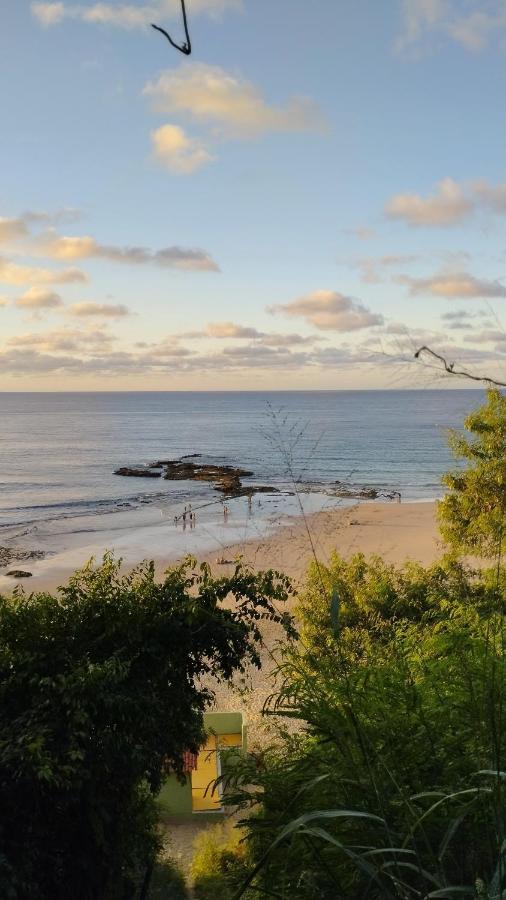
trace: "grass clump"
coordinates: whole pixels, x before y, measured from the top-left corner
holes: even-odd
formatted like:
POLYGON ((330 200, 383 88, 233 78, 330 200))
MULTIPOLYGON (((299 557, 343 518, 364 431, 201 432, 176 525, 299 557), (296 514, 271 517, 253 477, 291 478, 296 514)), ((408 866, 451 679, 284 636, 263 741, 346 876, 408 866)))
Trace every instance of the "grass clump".
POLYGON ((197 900, 231 900, 238 887, 244 880, 249 870, 246 849, 243 839, 244 833, 228 821, 216 825, 200 833, 195 840, 195 849, 191 869, 191 875, 194 886, 194 895, 197 900))

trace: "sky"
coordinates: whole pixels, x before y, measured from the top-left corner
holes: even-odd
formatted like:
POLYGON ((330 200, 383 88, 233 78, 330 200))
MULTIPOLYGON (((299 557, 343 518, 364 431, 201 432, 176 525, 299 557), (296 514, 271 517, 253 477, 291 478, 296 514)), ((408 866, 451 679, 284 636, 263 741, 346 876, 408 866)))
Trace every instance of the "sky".
POLYGON ((420 364, 412 356, 423 344, 469 372, 506 380, 506 182, 504 88, 506 81, 506 5, 498 0, 186 0, 192 46, 190 57, 174 50, 152 21, 183 41, 180 0, 26 2, 5 0, 0 13, 0 390, 242 390, 390 388, 471 385, 440 377, 437 361, 425 353, 420 364))

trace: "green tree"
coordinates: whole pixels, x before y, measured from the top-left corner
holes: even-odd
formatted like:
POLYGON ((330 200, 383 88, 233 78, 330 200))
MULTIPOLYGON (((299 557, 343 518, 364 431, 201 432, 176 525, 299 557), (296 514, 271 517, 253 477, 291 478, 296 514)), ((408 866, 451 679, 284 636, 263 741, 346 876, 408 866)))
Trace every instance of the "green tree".
POLYGON ((155 858, 157 846, 154 798, 168 769, 182 773, 184 750, 197 751, 203 736, 203 712, 213 695, 202 683, 208 675, 227 680, 248 662, 259 665, 260 620, 267 618, 291 627, 288 616, 275 610, 286 598, 290 587, 287 579, 272 572, 254 574, 238 565, 232 577, 213 578, 207 566, 197 568, 194 559, 167 572, 162 581, 156 581, 153 564, 146 564, 123 576, 118 562, 108 555, 97 569, 91 564, 75 574, 56 596, 45 593, 0 598, 0 894, 1 898, 119 900, 135 896, 136 887, 155 858), (225 607, 222 602, 231 596, 235 602, 225 607))
POLYGON ((498 390, 487 390, 487 402, 466 418, 465 427, 472 434, 470 439, 456 432, 451 433, 450 444, 457 459, 465 461, 467 465, 445 475, 442 480, 450 490, 439 504, 439 517, 442 536, 455 550, 492 558, 503 552, 506 546, 505 514, 506 510, 506 396, 498 390))

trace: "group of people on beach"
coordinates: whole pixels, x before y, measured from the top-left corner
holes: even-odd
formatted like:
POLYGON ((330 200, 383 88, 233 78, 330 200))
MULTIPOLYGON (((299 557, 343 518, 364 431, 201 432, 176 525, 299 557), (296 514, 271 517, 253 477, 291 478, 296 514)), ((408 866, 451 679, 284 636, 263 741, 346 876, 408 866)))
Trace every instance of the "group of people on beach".
MULTIPOLYGON (((191 504, 185 505, 183 513, 174 516, 174 523, 176 527, 181 520, 183 527, 184 531, 189 523, 190 528, 195 528, 196 522, 196 512, 192 510, 191 504)), ((230 512, 228 504, 224 502, 223 507, 223 511, 224 523, 228 522, 228 518, 230 512)), ((252 514, 252 494, 247 494, 248 511, 252 514)))
POLYGON ((187 524, 189 522, 190 528, 194 528, 196 524, 196 513, 192 509, 191 504, 185 507, 183 512, 180 516, 174 515, 174 523, 176 527, 180 519, 183 524, 183 530, 186 529, 187 524))

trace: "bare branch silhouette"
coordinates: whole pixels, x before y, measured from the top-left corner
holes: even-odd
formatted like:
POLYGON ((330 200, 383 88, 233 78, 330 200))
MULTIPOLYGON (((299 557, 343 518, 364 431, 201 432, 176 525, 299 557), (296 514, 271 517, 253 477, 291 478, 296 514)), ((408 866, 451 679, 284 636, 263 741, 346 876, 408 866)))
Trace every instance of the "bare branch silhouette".
POLYGON ((501 382, 487 376, 482 376, 474 375, 464 370, 459 370, 455 369, 455 363, 450 363, 441 355, 437 353, 427 346, 424 345, 417 350, 414 354, 415 359, 419 359, 423 353, 428 354, 442 363, 445 371, 449 374, 470 379, 475 381, 487 383, 499 387, 506 387, 506 382, 501 382))
POLYGON ((180 45, 175 42, 166 30, 152 23, 151 22, 151 27, 160 32, 165 36, 173 47, 188 56, 191 54, 192 50, 188 26, 187 15, 185 5, 185 0, 181 0, 182 14, 184 26, 186 41, 180 45))

